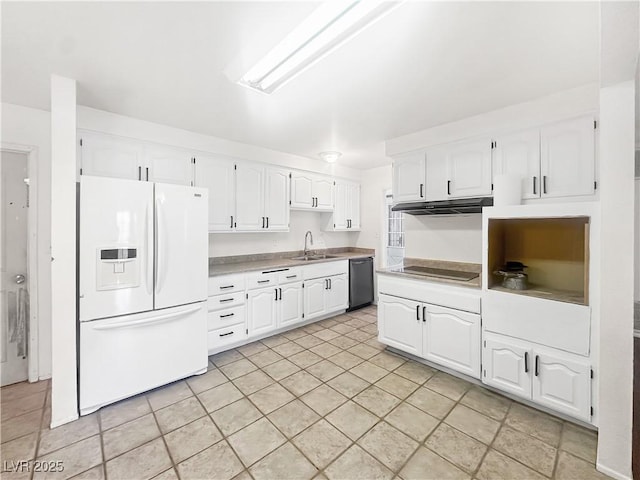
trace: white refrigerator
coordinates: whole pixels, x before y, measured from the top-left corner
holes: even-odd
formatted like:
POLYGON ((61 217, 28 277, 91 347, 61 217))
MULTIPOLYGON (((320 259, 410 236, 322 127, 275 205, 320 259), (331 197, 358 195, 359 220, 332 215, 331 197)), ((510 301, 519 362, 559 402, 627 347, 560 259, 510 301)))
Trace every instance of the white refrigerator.
POLYGON ((207 343, 206 309, 208 266, 208 190, 200 188, 81 175, 79 198, 79 402, 81 416, 90 413, 103 406, 188 376, 205 372, 207 368, 207 343))

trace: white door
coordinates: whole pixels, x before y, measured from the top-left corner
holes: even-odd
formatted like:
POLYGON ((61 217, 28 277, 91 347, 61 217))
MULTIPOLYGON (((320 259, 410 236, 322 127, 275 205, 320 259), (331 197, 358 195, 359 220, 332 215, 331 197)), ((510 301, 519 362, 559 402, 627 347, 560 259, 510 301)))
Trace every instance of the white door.
POLYGON ((348 280, 346 273, 341 275, 333 276, 327 278, 328 284, 328 289, 325 293, 326 297, 325 306, 327 313, 334 312, 347 309, 349 303, 348 280))
POLYGON ((115 318, 80 323, 79 393, 80 413, 86 415, 105 405, 194 374, 207 371, 207 331, 205 302, 191 305, 115 318))
POLYGON ((335 190, 334 209, 333 216, 334 230, 346 230, 348 227, 348 195, 349 185, 345 182, 341 181, 337 181, 335 185, 335 190))
POLYGON ((207 296, 208 261, 208 234, 207 230, 208 212, 208 198, 207 189, 164 184, 155 184, 155 199, 156 219, 155 308, 159 309, 206 300, 207 296))
POLYGON ((350 183, 349 182, 347 190, 347 206, 348 228, 351 230, 360 230, 360 184, 350 183))
POLYGON ((27 215, 27 189, 24 181, 27 177, 28 158, 25 154, 2 152, 0 160, 0 225, 1 229, 0 246, 0 385, 6 385, 26 380, 28 376, 28 367, 27 352, 29 336, 29 303, 27 275, 27 215))
POLYGON ((195 186, 208 189, 209 212, 208 217, 208 228, 209 232, 232 231, 235 217, 235 164, 234 160, 222 157, 214 157, 198 155, 195 158, 195 186))
POLYGON ((533 393, 532 398, 535 402, 584 421, 590 421, 591 393, 590 365, 587 359, 577 361, 574 357, 564 356, 559 352, 550 353, 535 350, 533 362, 533 393))
POLYGON ((379 339, 380 342, 390 346, 421 357, 423 352, 422 343, 422 303, 406 299, 380 294, 378 302, 378 317, 379 339))
POLYGON ((143 156, 144 150, 141 143, 121 138, 97 134, 84 133, 80 134, 81 142, 81 166, 82 174, 136 180, 144 179, 143 165, 144 161, 143 156))
POLYGON ((521 177, 522 187, 522 199, 540 198, 541 187, 540 166, 540 133, 538 129, 534 129, 497 138, 493 152, 495 174, 513 174, 521 177))
POLYGON ((154 272, 154 183, 83 175, 80 179, 79 260, 79 318, 84 321, 153 310, 154 272))
POLYGON ((540 132, 541 138, 541 157, 542 197, 558 197, 594 194, 595 168, 594 119, 590 116, 567 121, 542 128, 540 132))
POLYGON ((480 378, 481 353, 480 348, 481 342, 480 315, 432 305, 426 305, 423 316, 424 326, 423 353, 425 358, 475 378, 480 378))
POLYGON ((425 178, 424 199, 427 201, 438 201, 448 199, 447 189, 449 177, 448 176, 446 151, 442 148, 434 148, 426 151, 425 168, 425 178))
POLYGON ((487 384, 525 398, 531 398, 531 379, 533 364, 532 352, 528 346, 508 340, 496 339, 485 335, 483 354, 483 372, 482 381, 487 384))
POLYGON ((288 284, 279 287, 278 316, 278 327, 294 324, 303 320, 303 293, 302 282, 296 282, 298 283, 288 284))
POLYGON ((290 180, 291 202, 291 208, 311 208, 316 203, 312 199, 312 191, 313 177, 308 174, 300 172, 293 172, 290 180))
POLYGON ((149 181, 153 182, 175 184, 189 186, 193 186, 193 158, 189 151, 169 147, 159 146, 149 146, 145 148, 145 159, 144 178, 149 181))
POLYGON ((254 336, 269 332, 277 327, 276 295, 278 295, 278 288, 271 287, 267 288, 249 291, 247 300, 248 308, 248 332, 249 336, 254 336))
POLYGON ((238 162, 236 169, 236 218, 234 221, 234 225, 237 231, 253 231, 265 229, 266 224, 264 210, 264 174, 265 170, 263 166, 242 162, 238 162))
POLYGON ((305 321, 322 315, 326 312, 325 301, 325 290, 329 288, 325 278, 319 278, 312 280, 308 280, 304 282, 304 309, 305 321))
POLYGON ((317 210, 328 211, 333 211, 333 180, 328 178, 314 178, 312 185, 312 195, 315 199, 315 207, 317 210))
POLYGON ((417 201, 424 200, 425 196, 425 153, 421 151, 398 156, 393 159, 393 197, 394 203, 417 201))
POLYGON ((448 176, 447 193, 450 198, 482 196, 491 194, 492 171, 491 158, 491 140, 486 140, 458 143, 446 148, 448 176))
POLYGON ((265 187, 264 214, 266 218, 265 228, 271 231, 289 231, 289 215, 290 211, 289 200, 289 171, 281 169, 267 168, 265 175, 265 187))

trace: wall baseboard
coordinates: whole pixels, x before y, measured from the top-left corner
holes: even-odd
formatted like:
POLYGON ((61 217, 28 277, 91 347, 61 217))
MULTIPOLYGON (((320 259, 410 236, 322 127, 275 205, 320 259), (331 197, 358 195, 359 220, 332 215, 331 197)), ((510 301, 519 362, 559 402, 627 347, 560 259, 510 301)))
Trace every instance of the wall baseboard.
POLYGON ((596 465, 596 469, 602 473, 611 477, 618 480, 633 480, 632 477, 622 474, 603 465, 597 462, 596 465))

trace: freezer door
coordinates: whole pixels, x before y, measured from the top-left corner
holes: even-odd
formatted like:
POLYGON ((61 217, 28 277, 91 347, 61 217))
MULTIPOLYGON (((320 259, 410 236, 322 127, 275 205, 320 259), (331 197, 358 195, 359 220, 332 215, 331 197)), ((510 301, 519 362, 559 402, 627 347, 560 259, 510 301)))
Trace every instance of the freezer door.
POLYGON ((206 304, 202 302, 195 304, 134 315, 80 323, 80 413, 84 415, 92 412, 105 405, 194 374, 207 370, 207 345, 206 304))
POLYGON ((89 176, 82 175, 80 180, 79 223, 79 318, 83 321, 153 310, 153 184, 129 180, 89 176))
POLYGON ((155 184, 155 303, 155 308, 159 309, 201 301, 207 299, 208 259, 208 193, 207 189, 165 184, 155 184))

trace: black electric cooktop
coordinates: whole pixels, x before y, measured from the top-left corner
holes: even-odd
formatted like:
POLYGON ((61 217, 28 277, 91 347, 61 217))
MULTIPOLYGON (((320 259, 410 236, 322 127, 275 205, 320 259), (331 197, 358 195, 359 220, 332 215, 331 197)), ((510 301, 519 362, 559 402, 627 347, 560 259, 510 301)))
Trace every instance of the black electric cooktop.
POLYGON ((396 270, 400 272, 426 276, 447 279, 466 281, 471 280, 479 276, 479 273, 453 270, 442 269, 420 266, 404 266, 396 270))

